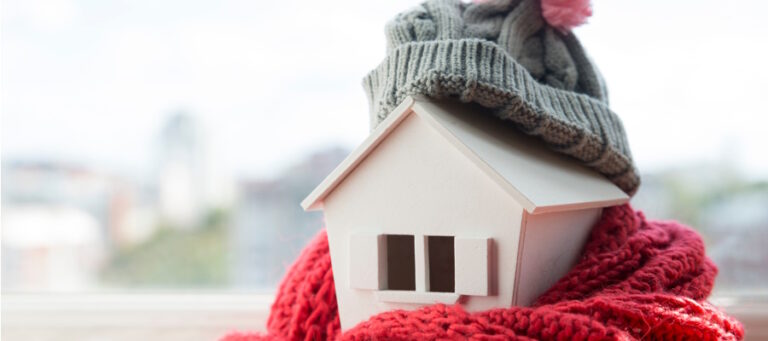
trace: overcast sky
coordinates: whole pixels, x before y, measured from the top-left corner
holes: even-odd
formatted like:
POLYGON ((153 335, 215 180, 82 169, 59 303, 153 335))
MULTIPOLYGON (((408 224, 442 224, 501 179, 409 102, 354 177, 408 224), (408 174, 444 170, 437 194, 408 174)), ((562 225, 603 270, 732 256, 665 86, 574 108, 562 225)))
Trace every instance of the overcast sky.
MULTIPOLYGON (((383 26, 393 15, 418 3, 413 1, 159 1, 3 0, 1 73, 2 159, 60 160, 135 172, 148 170, 157 134, 172 111, 183 110, 196 114, 204 125, 215 161, 227 171, 246 177, 272 174, 310 152, 330 145, 356 146, 368 133, 367 100, 361 88, 361 78, 385 57, 383 26)), ((602 0, 593 2, 594 17, 576 32, 607 80, 612 107, 623 119, 637 164, 645 172, 702 162, 730 161, 752 176, 768 178, 768 110, 765 103, 768 93, 768 37, 767 5, 765 1, 723 1, 602 0)))

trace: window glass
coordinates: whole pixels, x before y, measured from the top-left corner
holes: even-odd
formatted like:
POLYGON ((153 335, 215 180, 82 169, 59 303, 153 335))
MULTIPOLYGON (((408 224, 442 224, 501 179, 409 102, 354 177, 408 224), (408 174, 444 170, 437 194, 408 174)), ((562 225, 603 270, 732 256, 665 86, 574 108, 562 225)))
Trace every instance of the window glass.
POLYGON ((428 236, 427 240, 428 258, 428 273, 429 283, 428 290, 434 292, 454 292, 455 275, 454 248, 454 238, 449 236, 428 236))
MULTIPOLYGON (((191 289, 274 291, 285 272, 307 242, 324 226, 321 212, 304 212, 298 204, 369 132, 368 102, 359 80, 383 60, 387 50, 383 26, 398 13, 421 2, 412 0, 374 1, 167 1, 3 0, 0 21, 2 26, 0 87, 2 191, 1 208, 2 292, 191 289)), ((611 107, 622 119, 643 182, 632 204, 651 218, 678 220, 699 230, 718 269, 716 294, 766 294, 768 283, 768 157, 764 95, 768 68, 760 67, 768 57, 768 44, 754 44, 768 37, 768 1, 751 1, 748 6, 722 6, 720 2, 697 2, 694 16, 688 2, 665 1, 663 13, 647 2, 603 1, 594 3, 595 14, 575 33, 606 79, 611 107)))
POLYGON ((414 236, 410 235, 386 235, 387 255, 387 290, 415 290, 415 263, 414 236))

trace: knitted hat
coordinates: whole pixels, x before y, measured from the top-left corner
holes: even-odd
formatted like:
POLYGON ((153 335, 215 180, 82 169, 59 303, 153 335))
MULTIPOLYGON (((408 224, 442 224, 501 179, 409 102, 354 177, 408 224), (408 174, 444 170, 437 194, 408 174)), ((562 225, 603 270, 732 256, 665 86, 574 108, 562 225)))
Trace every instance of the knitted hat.
POLYGON ((566 27, 544 20, 539 0, 492 0, 468 5, 458 0, 429 0, 410 11, 398 15, 386 27, 388 57, 364 78, 364 87, 369 97, 372 128, 384 119, 406 96, 419 94, 440 98, 456 98, 464 102, 477 102, 502 119, 509 121, 522 132, 540 137, 552 150, 572 156, 605 176, 630 195, 635 193, 641 181, 633 161, 621 120, 609 109, 606 89, 601 76, 574 35, 566 27))

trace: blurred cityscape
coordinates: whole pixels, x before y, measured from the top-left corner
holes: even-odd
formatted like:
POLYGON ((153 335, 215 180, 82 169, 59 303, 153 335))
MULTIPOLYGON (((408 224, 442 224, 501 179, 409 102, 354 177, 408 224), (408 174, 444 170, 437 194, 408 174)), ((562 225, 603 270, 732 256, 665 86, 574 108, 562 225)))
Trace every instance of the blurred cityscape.
POLYGON ((317 152, 272 179, 221 179, 207 161, 207 147, 198 123, 192 115, 178 112, 169 118, 160 134, 152 175, 142 177, 129 176, 78 165, 44 160, 2 160, 2 291, 74 291, 117 288, 242 288, 252 290, 272 290, 303 245, 322 227, 322 214, 302 212, 299 201, 347 155, 346 149, 334 148, 317 152))
MULTIPOLYGON (((160 133, 152 173, 146 176, 127 175, 74 164, 41 160, 2 160, 2 291, 73 291, 130 288, 135 289, 192 289, 219 288, 272 291, 306 242, 322 227, 322 214, 303 212, 298 203, 350 152, 342 147, 317 151, 271 178, 221 178, 207 160, 208 150, 200 125, 192 115, 181 112, 170 116, 160 133)), ((768 182, 748 179, 723 164, 702 164, 645 175, 641 189, 632 204, 652 218, 678 220, 698 228, 708 245, 708 254, 721 267, 716 290, 723 292, 761 291, 768 280, 768 249, 763 245, 768 239, 768 182)))

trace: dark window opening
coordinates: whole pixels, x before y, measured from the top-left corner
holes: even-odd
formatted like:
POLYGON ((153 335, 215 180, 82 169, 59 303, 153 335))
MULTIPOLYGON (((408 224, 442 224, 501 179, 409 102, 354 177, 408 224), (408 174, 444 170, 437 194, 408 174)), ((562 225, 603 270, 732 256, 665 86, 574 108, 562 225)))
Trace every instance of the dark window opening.
POLYGON ((455 284, 454 242, 454 237, 436 236, 429 236, 427 240, 428 256, 429 292, 454 292, 455 284))
POLYGON ((414 236, 410 235, 386 235, 387 261, 387 289, 392 290, 406 290, 415 291, 415 265, 414 236))

